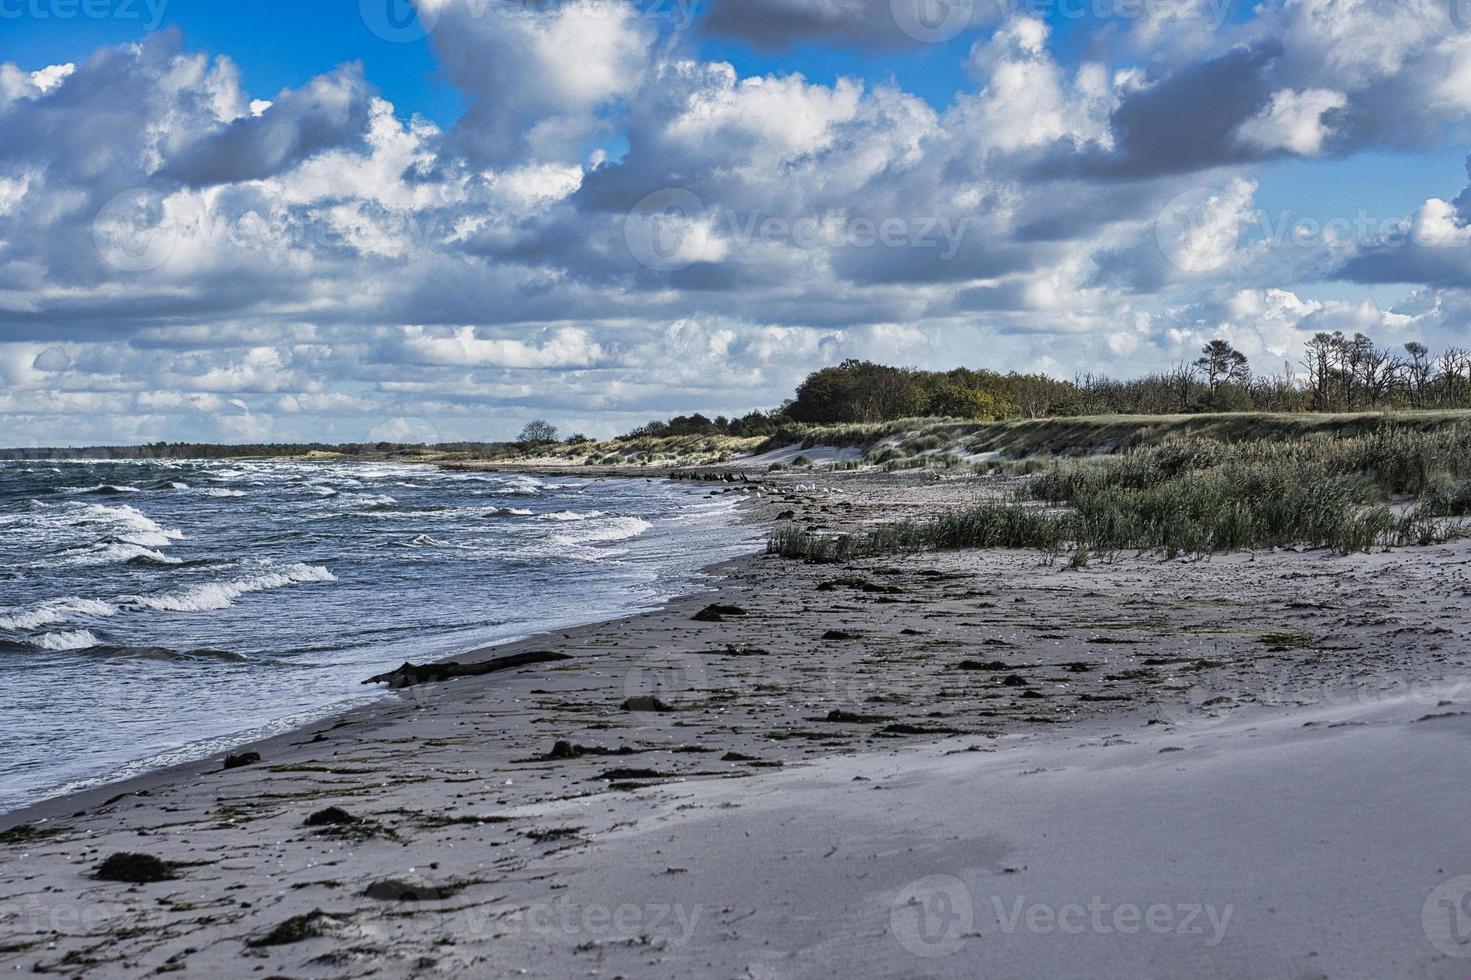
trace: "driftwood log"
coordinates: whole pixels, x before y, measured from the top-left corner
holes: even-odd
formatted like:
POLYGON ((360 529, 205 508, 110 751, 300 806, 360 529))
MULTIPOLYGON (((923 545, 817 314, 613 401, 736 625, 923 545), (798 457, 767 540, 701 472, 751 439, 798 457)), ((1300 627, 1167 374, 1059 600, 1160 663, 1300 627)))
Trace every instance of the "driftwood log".
POLYGON ((394 690, 423 684, 443 682, 454 678, 479 676, 536 664, 574 659, 570 655, 544 651, 537 651, 471 664, 462 664, 454 662, 417 665, 407 662, 393 671, 370 678, 361 683, 365 685, 387 683, 394 690))

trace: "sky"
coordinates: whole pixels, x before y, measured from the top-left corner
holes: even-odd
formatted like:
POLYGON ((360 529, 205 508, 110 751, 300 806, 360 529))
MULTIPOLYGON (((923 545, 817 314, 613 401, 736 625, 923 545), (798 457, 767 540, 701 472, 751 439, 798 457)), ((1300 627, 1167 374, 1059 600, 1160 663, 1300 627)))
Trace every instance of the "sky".
POLYGON ((1169 367, 1219 336, 1246 352, 1259 373, 1292 370, 1316 331, 1364 332, 1385 346, 1471 347, 1471 190, 1471 0, 353 0, 224 4, 202 0, 0 0, 0 446, 147 442, 448 441, 510 438, 532 417, 600 438, 678 413, 737 414, 779 406, 806 373, 853 356, 902 365, 1125 376, 1169 367))

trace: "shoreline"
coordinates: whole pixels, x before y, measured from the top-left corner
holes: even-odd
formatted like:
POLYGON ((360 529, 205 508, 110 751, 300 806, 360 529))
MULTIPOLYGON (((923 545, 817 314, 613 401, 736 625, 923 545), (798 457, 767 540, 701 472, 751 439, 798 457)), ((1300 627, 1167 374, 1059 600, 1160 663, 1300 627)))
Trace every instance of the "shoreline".
MULTIPOLYGON (((1027 552, 933 552, 819 567, 756 555, 713 566, 714 590, 674 598, 659 609, 476 651, 488 658, 547 650, 573 659, 401 690, 364 708, 259 743, 260 762, 226 771, 210 759, 0 816, 0 894, 13 896, 9 919, 0 901, 0 962, 70 974, 137 976, 163 969, 263 969, 285 976, 519 971, 558 977, 596 967, 633 975, 684 976, 708 963, 809 976, 845 938, 889 969, 976 972, 975 959, 928 960, 894 940, 890 903, 906 884, 942 872, 981 890, 969 867, 994 876, 1041 865, 990 851, 991 823, 1030 804, 1018 776, 1034 769, 1092 772, 1073 792, 1099 793, 1139 766, 1167 782, 1173 762, 1245 758, 1261 731, 1285 732, 1326 716, 1356 725, 1398 696, 1395 725, 1414 732, 1416 717, 1457 712, 1440 701, 1471 701, 1471 689, 1443 683, 1471 672, 1460 632, 1471 542, 1371 555, 1240 553, 1192 563, 1127 558, 1081 570, 1050 566, 1027 552), (665 907, 660 923, 535 927, 534 916, 563 902, 603 909, 665 907), (175 862, 175 879, 137 886, 95 881, 94 870, 107 855, 129 850, 175 862), (667 927, 677 908, 703 916, 688 934, 667 927), (261 944, 287 922, 301 927, 296 941, 261 944), (336 807, 346 822, 310 828, 309 817, 336 807)), ((984 480, 934 481, 884 474, 762 475, 762 514, 793 509, 796 523, 829 530, 961 504, 989 486, 984 480)), ((1069 872, 1056 868, 1042 885, 1060 889, 1069 872)), ((1246 780, 1251 767, 1210 770, 1246 780)))
MULTIPOLYGON (((412 690, 406 695, 381 684, 373 689, 371 701, 339 711, 325 705, 320 717, 258 740, 238 743, 197 760, 172 765, 42 800, 0 814, 0 834, 20 826, 41 824, 93 809, 100 803, 145 794, 183 778, 207 776, 221 772, 226 756, 258 751, 264 759, 288 747, 300 744, 298 740, 324 728, 369 727, 390 722, 411 706, 418 692, 412 690)), ((662 618, 675 611, 670 607, 687 605, 720 595, 720 585, 682 594, 667 599, 659 608, 573 626, 554 628, 522 638, 483 647, 425 663, 449 663, 476 664, 545 648, 554 637, 560 642, 649 618, 662 618)), ((711 576, 752 562, 755 555, 719 561, 701 569, 700 575, 711 576)))
MULTIPOLYGON (((102 776, 73 782, 95 782, 91 785, 45 797, 9 810, 0 810, 0 833, 37 820, 52 820, 73 810, 72 802, 83 809, 89 801, 106 800, 120 794, 132 795, 177 778, 215 771, 228 755, 252 752, 265 753, 336 717, 354 724, 368 724, 394 691, 380 684, 360 698, 337 704, 322 704, 307 720, 294 723, 284 718, 259 726, 264 729, 288 725, 275 733, 252 739, 246 731, 214 737, 202 741, 227 744, 225 748, 209 751, 198 758, 149 769, 132 775, 102 776)), ((721 568, 753 559, 754 554, 731 559, 717 560, 694 571, 689 590, 669 597, 653 609, 635 610, 625 615, 556 627, 428 660, 423 663, 477 663, 534 648, 543 637, 594 629, 657 613, 676 601, 710 592, 698 582, 716 578, 721 568)), ((566 477, 574 470, 485 467, 482 471, 566 477)), ((760 523, 755 500, 737 501, 738 523, 760 523)), ((612 472, 580 474, 591 479, 629 479, 639 474, 612 472)), ((186 753, 195 742, 172 748, 169 753, 186 753)), ((148 758, 132 760, 124 766, 144 765, 148 758)), ((671 479, 672 470, 649 479, 671 479)), ((420 465, 442 468, 441 464, 424 463, 420 465)))

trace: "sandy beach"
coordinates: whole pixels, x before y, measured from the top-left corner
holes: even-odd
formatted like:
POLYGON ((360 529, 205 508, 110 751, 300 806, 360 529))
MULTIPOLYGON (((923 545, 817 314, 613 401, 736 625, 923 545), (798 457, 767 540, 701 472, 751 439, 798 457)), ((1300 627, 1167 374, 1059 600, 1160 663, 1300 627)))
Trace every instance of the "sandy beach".
MULTIPOLYGON (((1471 838, 1462 755, 1471 726, 1466 634, 1471 541, 1381 553, 1256 552, 1186 562, 1124 555, 1076 569, 1029 552, 964 551, 814 566, 763 556, 720 565, 718 587, 650 613, 477 652, 462 664, 543 652, 563 657, 481 676, 405 687, 369 706, 236 752, 237 767, 214 758, 0 816, 0 965, 8 970, 105 977, 169 973, 263 976, 634 976, 1463 977, 1471 972, 1471 838), (152 882, 98 880, 103 861, 122 852, 156 857, 152 882)), ((996 479, 850 473, 764 474, 710 488, 748 498, 752 519, 834 530, 963 503, 998 488, 996 479)))

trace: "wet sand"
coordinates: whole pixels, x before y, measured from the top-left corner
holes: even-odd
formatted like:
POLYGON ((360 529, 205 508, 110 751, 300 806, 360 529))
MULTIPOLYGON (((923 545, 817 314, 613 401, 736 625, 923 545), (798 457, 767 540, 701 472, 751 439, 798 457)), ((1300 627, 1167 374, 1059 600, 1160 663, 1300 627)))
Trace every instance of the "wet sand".
MULTIPOLYGON (((176 970, 257 976, 568 975, 645 976, 1468 976, 1471 902, 1464 937, 1426 927, 1471 866, 1462 752, 1471 729, 1466 634, 1471 542, 1381 554, 1255 553, 1188 562, 1129 557, 1074 570, 1031 553, 961 552, 813 567, 762 556, 721 566, 717 590, 675 600, 659 611, 485 651, 463 662, 544 651, 572 658, 398 690, 384 701, 252 747, 261 760, 228 770, 217 758, 0 816, 0 967, 89 976, 139 976, 176 970), (137 851, 169 862, 170 879, 141 885, 95 879, 104 858, 137 851)), ((752 518, 834 529, 949 507, 998 488, 995 480, 842 474, 746 474, 765 484, 711 484, 752 498, 752 518)))

